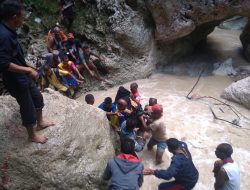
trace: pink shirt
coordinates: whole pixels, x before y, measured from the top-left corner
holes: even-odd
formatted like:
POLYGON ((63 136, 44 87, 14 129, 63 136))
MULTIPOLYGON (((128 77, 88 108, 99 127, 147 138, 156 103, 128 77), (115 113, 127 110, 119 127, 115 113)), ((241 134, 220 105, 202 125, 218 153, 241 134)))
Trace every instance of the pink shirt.
POLYGON ((134 93, 131 92, 132 98, 137 102, 135 103, 140 104, 141 99, 140 92, 139 94, 138 90, 134 93))

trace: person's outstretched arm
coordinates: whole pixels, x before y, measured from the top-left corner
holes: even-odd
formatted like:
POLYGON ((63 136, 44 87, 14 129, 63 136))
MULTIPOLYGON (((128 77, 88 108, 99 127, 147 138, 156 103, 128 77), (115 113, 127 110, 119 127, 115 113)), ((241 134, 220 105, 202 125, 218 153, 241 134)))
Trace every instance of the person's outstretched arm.
POLYGON ((72 67, 73 69, 77 74, 80 80, 84 80, 84 77, 82 76, 77 68, 73 62, 72 63, 72 67))
POLYGON ((176 158, 173 158, 171 162, 171 164, 167 170, 156 170, 154 171, 154 175, 158 178, 159 178, 163 179, 168 180, 175 176, 177 174, 178 170, 181 166, 181 162, 176 158))

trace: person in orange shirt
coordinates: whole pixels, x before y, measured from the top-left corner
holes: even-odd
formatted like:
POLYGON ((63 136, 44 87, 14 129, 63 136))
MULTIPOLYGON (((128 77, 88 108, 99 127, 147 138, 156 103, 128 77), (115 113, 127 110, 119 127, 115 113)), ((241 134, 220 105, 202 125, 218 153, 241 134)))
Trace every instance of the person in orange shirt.
POLYGON ((63 49, 63 43, 67 41, 67 37, 61 30, 59 26, 54 27, 56 28, 50 30, 47 37, 46 42, 48 52, 52 53, 53 50, 59 50, 63 49))

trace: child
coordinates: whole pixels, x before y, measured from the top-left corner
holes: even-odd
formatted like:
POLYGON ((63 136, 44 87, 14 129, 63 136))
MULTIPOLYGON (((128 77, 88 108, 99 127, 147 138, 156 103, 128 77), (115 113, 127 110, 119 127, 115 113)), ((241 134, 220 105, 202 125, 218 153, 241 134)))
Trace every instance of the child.
POLYGON ((42 77, 42 83, 41 90, 43 91, 46 86, 47 83, 48 85, 48 81, 56 90, 58 90, 66 95, 66 96, 71 97, 71 92, 69 88, 63 84, 63 81, 57 69, 50 69, 52 68, 48 65, 45 65, 44 68, 45 75, 46 76, 42 77))
POLYGON ((166 132, 166 128, 163 116, 163 110, 162 105, 158 104, 152 106, 152 110, 151 117, 153 122, 149 125, 150 129, 152 133, 152 136, 148 144, 147 143, 148 150, 152 150, 153 146, 157 145, 156 160, 156 164, 159 164, 163 162, 162 160, 163 154, 165 151, 165 149, 167 146, 166 142, 167 138, 166 132))
POLYGON ((130 95, 132 100, 133 100, 138 104, 140 104, 141 97, 138 90, 138 84, 136 83, 132 83, 130 86, 131 94, 132 95, 130 95))
POLYGON ((99 105, 98 108, 99 108, 106 112, 106 115, 109 121, 111 120, 111 116, 114 115, 116 115, 116 108, 115 104, 112 103, 112 98, 108 97, 107 96, 104 100, 104 102, 99 105))
POLYGON ((68 86, 75 88, 77 88, 80 83, 82 83, 82 80, 84 80, 84 77, 82 76, 77 68, 73 62, 69 60, 68 56, 65 54, 62 59, 62 61, 58 66, 59 71, 60 75, 64 77, 64 78, 67 82, 68 86), (79 79, 79 80, 75 77, 73 72, 75 72, 77 75, 79 79))
POLYGON ((93 95, 91 94, 87 94, 85 97, 85 102, 90 105, 94 105, 95 100, 93 95))
POLYGON ((123 122, 125 121, 127 116, 131 114, 132 111, 127 108, 127 102, 123 99, 119 99, 117 102, 116 111, 116 115, 113 115, 111 118, 111 125, 115 130, 115 131, 119 132, 120 131, 120 127, 123 122))

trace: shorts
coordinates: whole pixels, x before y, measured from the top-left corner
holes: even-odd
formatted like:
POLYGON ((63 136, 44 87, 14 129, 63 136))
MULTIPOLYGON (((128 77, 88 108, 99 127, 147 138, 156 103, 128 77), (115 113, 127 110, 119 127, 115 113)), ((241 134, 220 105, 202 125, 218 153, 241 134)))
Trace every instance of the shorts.
POLYGON ((65 79, 67 83, 68 86, 76 88, 78 87, 78 84, 76 80, 72 77, 66 77, 65 79))
POLYGON ((20 112, 22 120, 22 124, 26 127, 32 127, 36 124, 37 118, 36 114, 37 110, 41 110, 44 106, 43 96, 36 86, 34 82, 31 82, 31 83, 28 88, 18 89, 20 90, 15 89, 15 90, 8 89, 10 93, 10 95, 14 97, 17 101, 20 107, 20 112))
POLYGON ((152 136, 151 138, 148 143, 148 144, 152 146, 157 145, 157 151, 161 152, 161 153, 165 152, 166 147, 167 149, 167 145, 166 141, 161 141, 155 140, 152 136))
POLYGON ((185 187, 179 184, 174 181, 170 182, 161 183, 160 186, 159 184, 158 190, 185 190, 185 187))
POLYGON ((135 152, 141 152, 143 149, 146 143, 146 141, 145 140, 141 138, 137 138, 135 142, 135 152))

